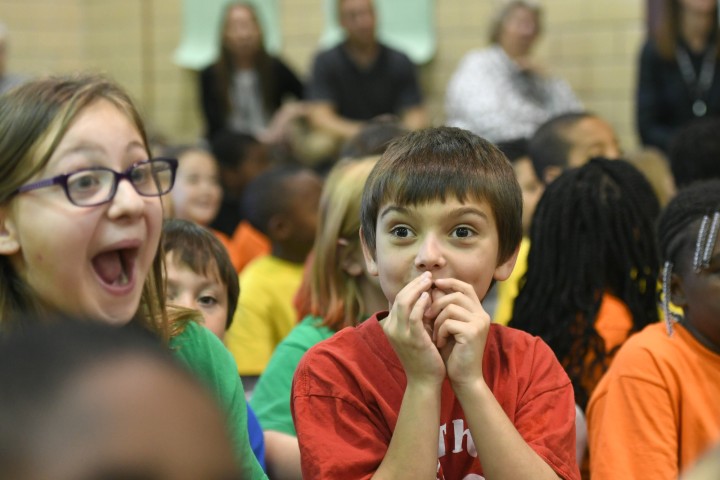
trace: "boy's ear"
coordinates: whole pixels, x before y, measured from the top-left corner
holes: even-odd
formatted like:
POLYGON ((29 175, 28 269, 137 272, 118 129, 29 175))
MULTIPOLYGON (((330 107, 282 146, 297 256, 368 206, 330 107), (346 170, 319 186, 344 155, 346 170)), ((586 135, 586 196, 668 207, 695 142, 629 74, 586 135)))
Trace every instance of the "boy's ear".
POLYGON ((15 226, 13 221, 9 217, 8 207, 3 205, 0 209, 0 255, 12 255, 18 253, 20 249, 20 245, 18 240, 15 226))
POLYGON ((291 223, 288 219, 285 214, 276 214, 271 217, 268 222, 268 233, 271 240, 285 240, 292 235, 291 223))
POLYGON ((361 245, 362 250, 365 261, 368 274, 374 276, 378 276, 377 264, 375 260, 374 254, 367 245, 362 228, 360 228, 359 233, 361 245))
POLYGON ((670 281, 670 302, 675 305, 683 308, 687 306, 686 295, 685 297, 683 282, 680 276, 674 273, 672 273, 670 281))
POLYGON ((502 281, 507 279, 511 274, 514 268, 515 264, 517 260, 520 245, 518 245, 512 254, 502 263, 497 266, 494 273, 493 277, 495 280, 502 281))
POLYGON ((337 242, 338 258, 342 269, 351 277, 357 277, 363 274, 362 260, 357 250, 350 247, 348 240, 340 237, 337 242))

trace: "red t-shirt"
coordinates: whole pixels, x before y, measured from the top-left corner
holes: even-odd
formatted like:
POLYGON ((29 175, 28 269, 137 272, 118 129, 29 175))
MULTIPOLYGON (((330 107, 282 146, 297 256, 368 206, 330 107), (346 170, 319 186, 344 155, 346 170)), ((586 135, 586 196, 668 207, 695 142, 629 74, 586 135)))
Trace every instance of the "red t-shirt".
MULTIPOLYGON (((402 365, 378 322, 384 314, 375 315, 359 326, 343 330, 309 350, 298 365, 294 379, 292 395, 292 411, 299 441, 304 479, 369 479, 383 460, 393 434, 406 385, 406 377, 402 365)), ((485 380, 508 417, 531 448, 547 462, 562 479, 580 479, 575 457, 575 403, 570 381, 548 346, 538 338, 514 329, 492 324, 489 332, 483 359, 483 371, 485 380)), ((462 408, 447 379, 442 388, 438 454, 438 479, 480 478, 483 473, 462 408)))

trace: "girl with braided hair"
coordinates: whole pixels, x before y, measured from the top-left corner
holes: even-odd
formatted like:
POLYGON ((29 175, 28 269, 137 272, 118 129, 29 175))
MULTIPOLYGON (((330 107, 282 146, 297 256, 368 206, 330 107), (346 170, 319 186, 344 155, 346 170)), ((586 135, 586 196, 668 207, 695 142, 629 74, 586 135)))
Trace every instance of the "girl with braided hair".
POLYGON ((653 223, 659 212, 658 202, 651 187, 640 172, 627 162, 595 159, 580 168, 567 171, 548 186, 537 207, 531 227, 531 246, 528 258, 528 269, 515 303, 513 317, 509 325, 539 336, 549 345, 565 368, 573 384, 577 404, 584 410, 592 390, 608 366, 613 354, 629 335, 658 320, 655 285, 658 277, 659 265, 653 232, 653 223))
POLYGON ((717 238, 720 227, 720 181, 714 180, 693 185, 680 191, 663 212, 658 224, 658 240, 664 266, 663 283, 666 322, 650 325, 629 340, 619 351, 611 367, 594 392, 589 404, 588 413, 592 479, 674 479, 720 439, 720 410, 717 405, 720 394, 720 243, 717 238), (681 308, 682 315, 673 314, 668 306, 670 302, 681 308))

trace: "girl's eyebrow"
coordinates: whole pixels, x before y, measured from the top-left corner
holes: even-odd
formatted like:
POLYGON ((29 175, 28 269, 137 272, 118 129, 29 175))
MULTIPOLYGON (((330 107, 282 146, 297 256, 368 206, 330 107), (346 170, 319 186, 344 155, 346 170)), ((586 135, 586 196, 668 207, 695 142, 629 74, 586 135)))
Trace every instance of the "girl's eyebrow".
MULTIPOLYGON (((82 154, 106 154, 106 149, 100 144, 91 142, 83 141, 64 150, 60 150, 56 153, 60 156, 64 156, 77 153, 82 154)), ((127 144, 125 149, 127 153, 139 148, 145 151, 145 147, 140 141, 134 140, 127 144)))

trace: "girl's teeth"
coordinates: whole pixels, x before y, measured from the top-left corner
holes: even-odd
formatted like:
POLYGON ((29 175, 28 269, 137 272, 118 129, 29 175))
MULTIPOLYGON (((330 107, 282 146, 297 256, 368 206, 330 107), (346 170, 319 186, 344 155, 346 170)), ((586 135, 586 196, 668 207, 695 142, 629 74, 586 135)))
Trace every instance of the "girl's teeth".
POLYGON ((126 273, 123 271, 120 276, 116 282, 117 285, 120 286, 124 286, 128 284, 129 280, 129 279, 126 273))

